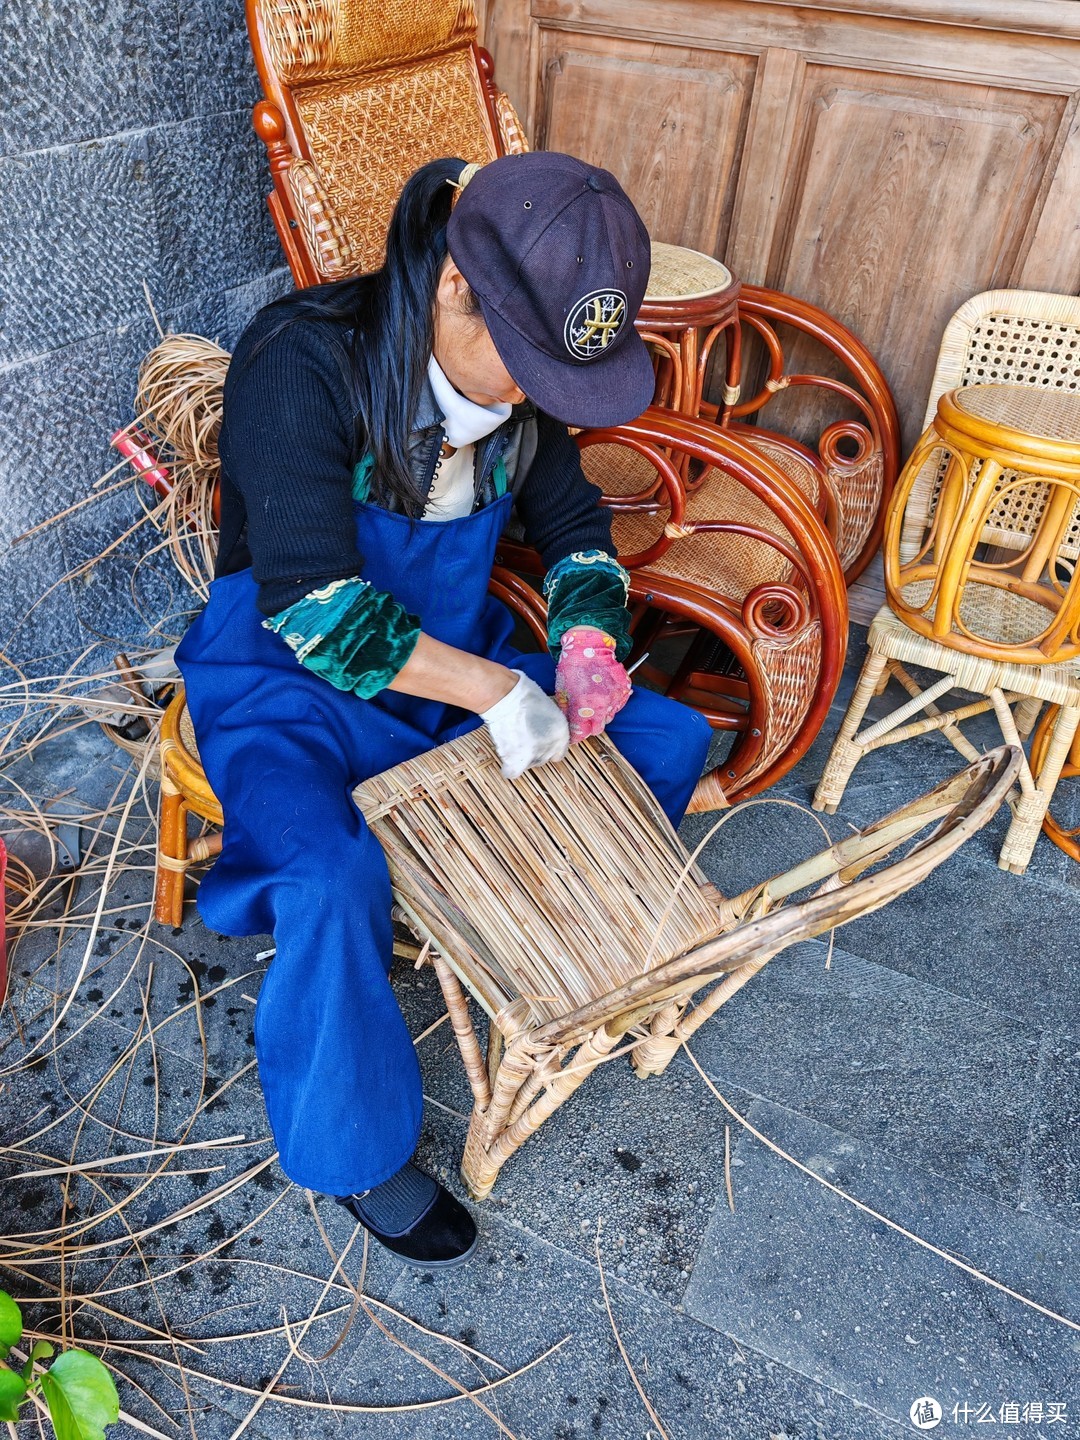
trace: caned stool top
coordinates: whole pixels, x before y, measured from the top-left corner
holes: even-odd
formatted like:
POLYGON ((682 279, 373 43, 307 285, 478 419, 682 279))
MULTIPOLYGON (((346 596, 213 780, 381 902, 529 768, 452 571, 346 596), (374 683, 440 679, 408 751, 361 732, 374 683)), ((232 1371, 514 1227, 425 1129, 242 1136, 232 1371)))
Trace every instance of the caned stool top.
POLYGON ((726 291, 734 282, 734 276, 723 263, 713 257, 684 247, 653 241, 651 245, 652 264, 645 300, 653 302, 697 299, 726 291))
POLYGON ((654 241, 651 246, 651 270, 646 294, 637 318, 638 328, 653 331, 680 331, 688 326, 710 326, 735 320, 741 284, 726 266, 712 256, 683 247, 654 241))
POLYGON ((898 483, 887 520, 884 549, 888 605, 918 634, 969 654, 1026 665, 1070 661, 1080 656, 1080 408, 1080 394, 1064 389, 995 383, 956 388, 941 394, 933 421, 917 445, 898 483))
POLYGON ((965 418, 983 422, 996 433, 991 434, 982 426, 971 426, 974 433, 1039 460, 1054 460, 1074 470, 1080 468, 1080 394, 1068 391, 1036 388, 1031 386, 993 383, 961 388, 948 393, 939 400, 938 414, 946 423, 965 427, 965 418))

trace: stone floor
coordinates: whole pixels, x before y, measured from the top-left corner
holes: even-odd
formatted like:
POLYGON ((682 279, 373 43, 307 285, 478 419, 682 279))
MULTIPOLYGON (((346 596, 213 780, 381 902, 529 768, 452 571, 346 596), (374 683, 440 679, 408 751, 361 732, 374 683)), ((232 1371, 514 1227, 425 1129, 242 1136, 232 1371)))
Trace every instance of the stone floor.
MULTIPOLYGON (((369 1301, 332 1355, 352 1298, 326 1251, 348 1247, 353 1232, 338 1207, 316 1200, 324 1244, 306 1194, 290 1187, 274 1164, 252 1060, 252 1010, 270 941, 228 941, 205 931, 192 908, 181 933, 143 932, 151 874, 128 868, 115 880, 93 945, 77 929, 54 957, 55 935, 40 933, 16 952, 12 1008, 0 1016, 0 1138, 25 1148, 4 1158, 0 1234, 37 1235, 0 1275, 36 1325, 51 1331, 59 1314, 87 1344, 109 1336, 127 1416, 112 1434, 216 1437, 513 1435, 521 1440, 657 1440, 660 1421, 671 1440, 884 1440, 913 1432, 912 1402, 934 1396, 944 1412, 939 1434, 985 1423, 1080 1435, 1079 1332, 975 1278, 816 1183, 817 1175, 936 1246, 1050 1310, 1080 1317, 1080 993, 1077 986, 1080 870, 1043 839, 1023 879, 996 868, 1002 816, 915 892, 838 933, 832 955, 817 941, 780 955, 697 1036, 693 1055, 735 1112, 811 1172, 785 1161, 723 1107, 684 1054, 661 1077, 638 1083, 623 1064, 604 1066, 508 1166, 491 1199, 478 1209, 481 1250, 462 1273, 432 1277, 402 1267, 373 1245, 363 1283, 369 1301), (84 1252, 60 1255, 40 1233, 61 1222, 59 1179, 12 1177, 65 1161, 240 1136, 221 1147, 181 1152, 156 1180, 92 1165, 68 1191, 67 1229, 85 1215, 84 1252), (625 1366, 605 1305, 598 1256, 618 1337, 656 1416, 650 1416, 625 1366), (478 1397, 422 1407, 534 1363, 478 1397), (734 1212, 723 1185, 725 1139, 729 1140, 734 1212), (74 1002, 57 1024, 58 1007, 78 979, 74 1002), (275 1375, 277 1395, 251 1413, 275 1375)), ((395 983, 419 1047, 429 1102, 421 1156, 454 1188, 469 1099, 455 1049, 432 974, 399 965, 395 983)), ((704 868, 729 893, 815 849, 821 833, 811 815, 767 804, 738 815, 705 846, 704 868)), ((871 756, 857 772, 829 833, 868 822, 960 767, 954 751, 933 737, 871 756)), ((105 795, 117 779, 118 758, 83 731, 19 780, 43 794, 105 795)), ((774 793, 807 804, 860 660, 857 644, 840 698, 818 743, 774 793)), ((696 844, 716 817, 692 817, 682 834, 696 844)), ((343 1271, 358 1276, 361 1241, 354 1242, 343 1271)), ((1080 785, 1062 803, 1080 821, 1080 785)), ((976 742, 994 744, 992 729, 973 727, 976 742)))

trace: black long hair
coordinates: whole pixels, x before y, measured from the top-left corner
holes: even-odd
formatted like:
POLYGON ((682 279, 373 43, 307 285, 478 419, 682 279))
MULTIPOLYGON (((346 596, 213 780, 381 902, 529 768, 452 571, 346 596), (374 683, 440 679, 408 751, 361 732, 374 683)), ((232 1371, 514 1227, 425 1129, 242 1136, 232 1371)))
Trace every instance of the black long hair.
MULTIPOLYGON (((408 466, 407 439, 415 415, 433 345, 435 301, 438 279, 447 252, 446 231, 457 180, 467 162, 459 158, 443 158, 426 163, 408 179, 395 207, 388 230, 384 265, 376 272, 299 290, 273 303, 283 320, 262 339, 259 349, 293 321, 315 318, 351 325, 349 380, 357 405, 357 452, 362 448, 374 457, 373 488, 383 501, 396 500, 407 515, 420 515, 426 498, 418 489, 408 466)), ((470 292, 465 298, 465 310, 479 314, 478 307, 470 292)))

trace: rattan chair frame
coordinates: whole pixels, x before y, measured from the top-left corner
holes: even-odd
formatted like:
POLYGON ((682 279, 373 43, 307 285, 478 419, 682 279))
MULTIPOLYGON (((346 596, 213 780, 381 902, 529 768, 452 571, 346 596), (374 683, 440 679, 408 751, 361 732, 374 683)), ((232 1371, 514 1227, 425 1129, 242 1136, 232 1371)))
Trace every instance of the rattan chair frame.
MULTIPOLYGON (((656 479, 640 495, 606 495, 617 516, 633 512, 655 519, 655 538, 646 550, 619 556, 631 574, 630 600, 637 606, 632 664, 664 634, 648 622, 652 612, 661 611, 668 629, 692 622, 702 636, 721 643, 737 662, 743 677, 734 683, 693 662, 703 647, 695 640, 688 663, 672 675, 652 667, 643 672, 651 682, 699 709, 715 727, 738 734, 726 759, 703 777, 690 804, 691 811, 710 809, 749 796, 774 783, 805 754, 824 721, 842 674, 848 635, 846 591, 835 548, 822 517, 790 477, 737 433, 653 407, 637 420, 615 429, 585 432, 576 438, 586 457, 595 446, 624 447, 643 457, 656 479), (690 462, 722 475, 733 492, 716 519, 688 520, 684 475, 690 462), (694 559, 693 550, 718 535, 743 547, 743 565, 762 571, 763 579, 730 565, 725 576, 715 569, 709 587, 679 571, 694 559), (741 518, 751 498, 767 516, 767 526, 741 518), (776 558, 766 569, 760 558, 768 553, 776 558)), ((538 575, 542 568, 535 552, 504 537, 498 550, 500 563, 538 575)), ((588 466, 591 479, 603 487, 603 474, 588 466)))
POLYGON ((995 813, 1019 773, 1022 756, 1017 748, 1001 746, 934 790, 799 865, 729 900, 716 895, 646 789, 605 736, 574 747, 565 761, 504 782, 487 736, 478 731, 361 785, 354 795, 387 854, 395 897, 411 928, 429 951, 446 1000, 474 1100, 462 1163, 464 1184, 478 1201, 489 1194, 504 1162, 622 1045, 640 1077, 662 1072, 681 1045, 776 954, 886 904, 925 878, 995 813), (622 906, 650 904, 657 917, 654 936, 642 938, 622 906), (490 1018, 486 1055, 468 1010, 467 989, 490 1018), (625 934, 646 956, 629 964, 616 950, 625 934), (900 860, 889 857, 931 824, 935 831, 900 860), (520 919, 540 913, 545 933, 533 938, 520 919), (623 979, 612 987, 608 978, 622 963, 623 979), (587 790, 593 803, 581 806, 579 790, 587 790))

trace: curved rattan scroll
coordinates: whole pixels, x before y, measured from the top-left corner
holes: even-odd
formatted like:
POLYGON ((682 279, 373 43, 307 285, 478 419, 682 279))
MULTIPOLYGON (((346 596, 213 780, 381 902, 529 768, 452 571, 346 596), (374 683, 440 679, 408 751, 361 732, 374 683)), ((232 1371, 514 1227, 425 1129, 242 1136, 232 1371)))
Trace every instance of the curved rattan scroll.
POLYGON ((885 377, 867 348, 843 324, 812 304, 764 287, 743 285, 738 308, 745 326, 757 335, 764 347, 768 372, 757 393, 729 407, 727 413, 736 418, 759 414, 778 393, 793 387, 809 387, 829 392, 854 407, 860 418, 828 426, 820 438, 819 449, 834 496, 836 515, 834 534, 849 585, 867 565, 880 544, 886 506, 900 466, 900 432, 897 411, 885 377), (854 385, 825 374, 788 373, 777 324, 787 325, 816 340, 844 365, 854 385))

